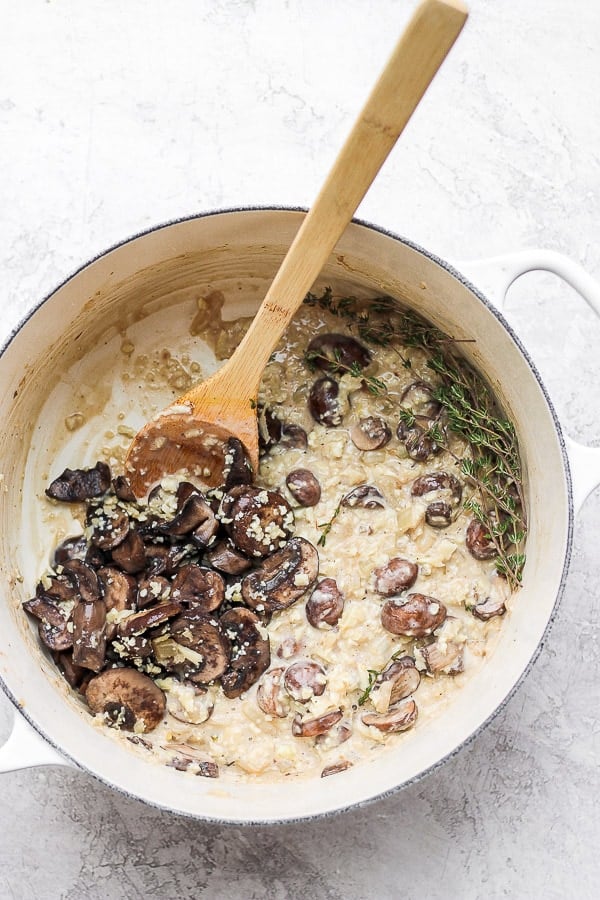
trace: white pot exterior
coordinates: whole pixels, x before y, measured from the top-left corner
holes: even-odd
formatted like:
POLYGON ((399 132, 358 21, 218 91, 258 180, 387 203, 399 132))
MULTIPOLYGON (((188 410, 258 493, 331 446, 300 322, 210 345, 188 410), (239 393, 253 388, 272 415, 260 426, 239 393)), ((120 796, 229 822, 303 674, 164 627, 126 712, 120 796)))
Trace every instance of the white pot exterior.
MULTIPOLYGON (((30 530, 31 504, 23 481, 38 479, 33 491, 43 491, 39 461, 48 443, 39 413, 50 386, 115 324, 133 321, 142 311, 170 301, 175 292, 192 285, 223 290, 227 298, 253 297, 256 308, 302 219, 302 212, 283 210, 249 210, 212 214, 168 225, 120 245, 83 268, 35 310, 8 343, 0 360, 0 420, 5 424, 0 435, 0 470, 5 475, 0 516, 1 551, 0 612, 0 675, 11 698, 39 732, 72 761, 114 787, 161 807, 192 816, 235 822, 290 820, 324 814, 366 801, 402 786, 433 768, 463 745, 503 704, 538 652, 566 576, 573 520, 569 470, 560 427, 533 366, 499 315, 447 265, 397 238, 354 222, 340 241, 318 283, 372 290, 400 298, 456 339, 475 339, 463 345, 465 354, 487 377, 516 425, 525 469, 529 516, 529 535, 523 588, 504 621, 498 645, 476 679, 466 683, 434 721, 414 730, 374 758, 333 778, 265 784, 228 784, 225 780, 193 779, 133 754, 125 745, 92 726, 90 718, 40 649, 34 628, 19 608, 32 584, 14 584, 15 543, 23 545, 30 530)), ((64 462, 79 466, 80 458, 64 462)))

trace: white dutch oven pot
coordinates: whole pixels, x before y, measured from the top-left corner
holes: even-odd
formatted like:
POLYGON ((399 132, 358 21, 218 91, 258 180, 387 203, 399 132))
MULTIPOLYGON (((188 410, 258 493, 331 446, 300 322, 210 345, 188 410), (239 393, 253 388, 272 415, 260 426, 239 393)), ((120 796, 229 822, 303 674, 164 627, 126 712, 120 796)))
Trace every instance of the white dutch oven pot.
MULTIPOLYGON (((517 427, 524 465, 529 515, 529 533, 524 585, 502 625, 499 642, 477 678, 467 682, 435 719, 394 741, 375 758, 332 778, 264 784, 228 784, 225 779, 191 778, 129 751, 128 745, 93 727, 88 714, 39 647, 36 632, 18 605, 32 593, 39 571, 27 563, 35 491, 42 493, 48 423, 39 414, 45 398, 61 377, 116 330, 160 306, 171 306, 193 285, 203 291, 220 289, 235 306, 242 299, 256 308, 301 221, 301 211, 272 209, 232 211, 206 215, 163 226, 119 245, 85 266, 42 302, 13 333, 0 356, 0 422, 0 464, 4 479, 1 497, 0 682, 17 709, 12 734, 0 752, 0 772, 53 763, 83 769, 118 790, 165 809, 197 817, 240 823, 292 820, 325 814, 371 800, 417 779, 456 752, 502 707, 539 652, 564 584, 571 550, 574 514, 600 478, 600 451, 582 447, 563 437, 556 415, 532 362, 498 310, 467 279, 448 264, 400 238, 356 221, 346 230, 318 283, 342 290, 365 290, 400 298, 456 339, 475 339, 462 345, 466 356, 485 374, 517 427), (15 566, 23 572, 25 584, 15 583, 15 566), (36 479, 33 492, 22 485, 36 479)), ((501 302, 511 282, 527 271, 544 268, 561 276, 600 314, 600 289, 577 265, 554 253, 531 251, 459 267, 501 302)), ((82 459, 72 458, 63 463, 78 466, 82 459)))

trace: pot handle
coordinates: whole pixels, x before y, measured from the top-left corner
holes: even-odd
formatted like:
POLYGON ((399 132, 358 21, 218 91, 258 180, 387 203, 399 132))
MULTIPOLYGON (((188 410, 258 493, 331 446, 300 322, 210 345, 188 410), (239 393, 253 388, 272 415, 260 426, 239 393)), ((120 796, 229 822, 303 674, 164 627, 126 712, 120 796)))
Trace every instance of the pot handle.
MULTIPOLYGON (((455 268, 472 282, 498 310, 502 311, 508 289, 517 278, 531 271, 547 271, 558 276, 578 292, 600 318, 600 285, 577 263, 562 254, 550 250, 532 249, 491 257, 486 259, 456 263, 455 268)), ((600 448, 587 447, 576 442, 567 436, 565 442, 572 478, 573 502, 576 513, 587 497, 600 483, 600 448)))
POLYGON ((23 716, 17 712, 14 717, 13 727, 10 735, 0 750, 0 773, 40 766, 51 765, 58 765, 70 767, 74 765, 61 755, 39 735, 23 716))

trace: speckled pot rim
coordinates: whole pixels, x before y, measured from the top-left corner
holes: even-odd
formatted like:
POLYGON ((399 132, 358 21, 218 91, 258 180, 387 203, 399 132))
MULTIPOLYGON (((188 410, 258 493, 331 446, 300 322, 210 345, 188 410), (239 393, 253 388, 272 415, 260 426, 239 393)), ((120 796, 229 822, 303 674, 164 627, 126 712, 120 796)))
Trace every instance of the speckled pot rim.
MULTIPOLYGON (((85 766, 65 752, 52 738, 42 731, 21 705, 0 675, 0 686, 17 711, 42 738, 77 769, 90 775, 98 781, 124 796, 169 813, 191 819, 220 825, 245 826, 261 826, 295 824, 329 818, 344 812, 361 808, 388 797, 423 779, 452 759, 473 742, 477 737, 506 706, 530 672, 543 648, 556 615, 566 583, 572 552, 574 521, 574 509, 571 471, 563 433, 557 414, 536 366, 519 338, 502 314, 485 296, 482 292, 448 262, 417 244, 387 229, 358 218, 352 218, 352 224, 383 235, 408 247, 445 270, 477 297, 487 310, 503 327, 524 358, 542 393, 553 421, 563 460, 568 503, 567 541, 562 571, 554 604, 543 633, 527 665, 504 699, 474 731, 450 752, 415 776, 388 790, 379 793, 369 798, 327 811, 294 818, 274 818, 242 821, 182 812, 167 805, 146 799, 125 790, 85 766)), ((308 212, 304 207, 274 205, 256 205, 215 209, 174 219, 136 233, 112 245, 81 265, 27 312, 12 330, 0 348, 0 357, 32 317, 54 294, 100 258, 137 239, 178 224, 220 215, 250 212, 308 212)))

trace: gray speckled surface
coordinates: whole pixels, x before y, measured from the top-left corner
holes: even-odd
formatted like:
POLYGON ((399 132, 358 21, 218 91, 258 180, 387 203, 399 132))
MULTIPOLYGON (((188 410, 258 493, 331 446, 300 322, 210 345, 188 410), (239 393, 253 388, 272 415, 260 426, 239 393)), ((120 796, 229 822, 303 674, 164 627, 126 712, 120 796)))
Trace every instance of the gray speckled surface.
MULTIPOLYGON (((405 0, 172 0, 3 2, 0 72, 0 259, 3 335, 45 293, 91 255, 126 235, 160 221, 217 206, 278 203, 307 206, 413 4, 405 0)), ((600 610, 599 499, 592 495, 578 518, 571 571, 563 602, 540 659, 508 705, 472 745, 422 782, 374 805, 324 821, 243 830, 185 821, 123 798, 83 775, 56 768, 3 775, 0 814, 0 898, 28 898, 330 898, 553 898, 597 896, 600 882, 599 840, 600 672, 598 641, 600 610)), ((450 60, 360 209, 361 216, 405 235, 449 259, 478 258, 521 247, 542 246, 562 251, 600 278, 597 214, 600 205, 599 6, 586 0, 472 0, 470 21, 450 60)), ((550 275, 527 275, 510 291, 507 311, 542 373, 567 431, 586 443, 598 443, 600 412, 600 324, 577 295, 550 275)), ((9 732, 12 710, 0 695, 0 739, 9 732)))

